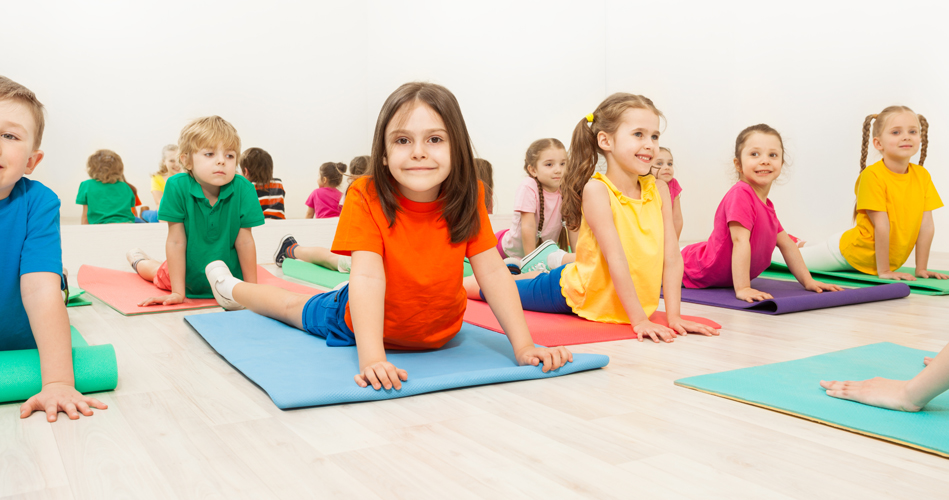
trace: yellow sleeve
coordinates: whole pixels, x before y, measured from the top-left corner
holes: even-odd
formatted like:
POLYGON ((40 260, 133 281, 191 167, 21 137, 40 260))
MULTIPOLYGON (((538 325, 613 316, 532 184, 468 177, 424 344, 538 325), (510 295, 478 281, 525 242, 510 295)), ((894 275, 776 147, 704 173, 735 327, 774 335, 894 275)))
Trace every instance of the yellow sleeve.
POLYGON ((923 209, 925 211, 931 211, 940 208, 944 205, 930 177, 925 190, 923 209))
POLYGON ((867 210, 884 212, 887 210, 886 201, 886 197, 885 182, 871 171, 867 170, 860 176, 857 188, 857 201, 856 206, 857 210, 867 210))
POLYGON ((165 180, 162 176, 158 175, 153 175, 151 179, 151 191, 159 191, 163 192, 165 185, 165 180))

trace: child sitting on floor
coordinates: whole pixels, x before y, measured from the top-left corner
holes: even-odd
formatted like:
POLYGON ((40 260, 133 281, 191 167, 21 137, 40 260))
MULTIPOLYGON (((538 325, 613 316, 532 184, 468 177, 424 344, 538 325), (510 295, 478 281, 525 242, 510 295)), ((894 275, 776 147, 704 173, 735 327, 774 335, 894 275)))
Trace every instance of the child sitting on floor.
POLYGON ((660 147, 657 155, 652 167, 651 172, 657 180, 661 180, 667 183, 672 201, 673 207, 673 219, 675 231, 678 239, 680 238, 683 225, 683 218, 681 209, 680 196, 682 189, 678 181, 674 177, 674 173, 673 157, 670 149, 665 147, 660 147))
POLYGON ((35 411, 45 412, 48 422, 54 422, 61 410, 71 419, 78 419, 80 414, 92 416, 91 407, 106 409, 107 405, 93 398, 83 396, 75 388, 69 319, 61 293, 66 289, 63 273, 59 218, 60 200, 49 188, 24 176, 33 173, 45 155, 40 148, 44 126, 43 106, 32 91, 0 75, 0 233, 3 237, 0 247, 0 312, 5 320, 0 332, 0 350, 38 349, 42 382, 41 390, 20 406, 20 418, 27 418, 35 411))
POLYGON ((97 151, 87 159, 87 172, 91 178, 80 184, 76 202, 83 207, 81 224, 131 223, 135 221, 135 216, 132 211, 136 205, 136 195, 128 184, 124 180, 124 165, 119 155, 110 150, 103 149, 97 151))
POLYGON ((171 294, 147 298, 139 306, 179 304, 188 298, 212 298, 213 294, 204 276, 204 269, 210 261, 223 261, 233 274, 253 283, 257 280, 256 250, 251 228, 265 223, 254 185, 244 177, 236 175, 240 138, 232 125, 217 115, 194 120, 183 128, 179 141, 179 161, 188 175, 177 175, 168 180, 159 213, 159 219, 168 222, 168 234, 166 246, 167 261, 161 262, 152 259, 139 249, 131 249, 126 256, 132 267, 142 278, 171 294))
POLYGON ((346 169, 346 165, 342 163, 328 162, 321 165, 320 172, 319 187, 311 193, 305 203, 308 208, 306 218, 327 218, 338 217, 341 211, 340 200, 343 193, 337 188, 341 185, 346 169))
POLYGON ((249 148, 241 155, 240 166, 243 175, 253 183, 265 218, 281 220, 286 219, 284 208, 284 198, 286 194, 281 180, 273 177, 273 161, 269 153, 260 148, 249 148))
POLYGON ((456 99, 446 88, 425 82, 401 85, 383 104, 373 139, 370 176, 355 181, 342 214, 332 250, 353 256, 351 282, 339 290, 314 296, 298 294, 269 286, 245 283, 231 276, 226 267, 213 262, 206 271, 220 304, 226 308, 241 306, 326 339, 328 346, 356 346, 360 372, 353 377, 359 386, 399 390, 409 374, 387 361, 385 349, 422 350, 441 348, 459 332, 467 303, 461 281, 463 261, 467 255, 476 275, 487 284, 485 294, 510 341, 518 364, 543 364, 543 372, 556 369, 573 358, 565 347, 549 348, 535 347, 518 303, 514 283, 494 248, 496 243, 484 205, 484 195, 475 171, 470 139, 456 99), (428 264, 420 270, 419 261, 428 264))

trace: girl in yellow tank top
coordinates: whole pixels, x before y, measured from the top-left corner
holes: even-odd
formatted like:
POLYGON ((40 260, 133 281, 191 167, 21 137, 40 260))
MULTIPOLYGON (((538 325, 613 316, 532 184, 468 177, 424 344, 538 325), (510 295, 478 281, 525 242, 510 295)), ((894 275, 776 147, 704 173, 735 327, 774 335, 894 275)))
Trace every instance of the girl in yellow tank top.
MULTIPOLYGON (((575 262, 536 276, 529 274, 516 281, 523 309, 554 313, 573 313, 591 321, 630 324, 640 342, 648 336, 654 341, 672 342, 675 337, 691 332, 717 336, 718 331, 710 327, 683 319, 680 314, 681 285, 683 265, 673 224, 672 205, 667 184, 649 175, 651 162, 658 152, 659 122, 660 112, 649 99, 638 95, 618 93, 607 98, 595 111, 583 119, 574 130, 567 170, 561 184, 563 197, 562 214, 570 231, 579 231, 575 262), (665 308, 669 327, 653 323, 649 318, 657 310, 661 288, 665 289, 665 308), (606 174, 593 173, 600 153, 607 159, 606 174)), ((477 281, 471 277, 464 279, 469 298, 482 300, 477 281)))

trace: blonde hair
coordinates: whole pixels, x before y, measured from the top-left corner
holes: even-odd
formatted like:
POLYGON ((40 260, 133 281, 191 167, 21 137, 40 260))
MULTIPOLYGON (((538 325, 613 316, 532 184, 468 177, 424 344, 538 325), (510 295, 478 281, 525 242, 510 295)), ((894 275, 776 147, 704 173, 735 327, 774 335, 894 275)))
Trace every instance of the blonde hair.
POLYGON ((191 157, 195 152, 203 148, 215 147, 221 143, 226 150, 232 150, 239 154, 241 150, 241 141, 236 129, 228 122, 217 115, 195 119, 182 129, 178 143, 179 158, 182 168, 190 173, 193 168, 191 157))
POLYGON ((111 150, 103 149, 97 151, 87 159, 87 170, 89 177, 105 184, 112 184, 118 181, 124 181, 124 166, 120 156, 111 150))
POLYGON ((165 165, 165 155, 169 152, 174 151, 178 151, 178 146, 175 144, 168 144, 162 148, 161 159, 159 165, 159 169, 155 175, 163 176, 168 173, 168 169, 165 165))
POLYGON ((568 229, 575 231, 579 230, 582 216, 581 209, 583 188, 594 173, 599 154, 605 154, 598 145, 597 136, 600 131, 610 134, 615 133, 621 123, 621 116, 627 109, 645 109, 654 113, 659 117, 665 118, 648 97, 626 93, 615 93, 604 100, 592 114, 592 122, 586 116, 577 124, 572 135, 567 168, 561 184, 562 202, 562 215, 568 229))
POLYGON ((45 127, 44 108, 43 104, 39 101, 34 93, 24 86, 11 80, 5 76, 0 76, 0 101, 6 100, 10 100, 18 102, 24 105, 28 108, 34 119, 35 125, 35 135, 33 139, 33 149, 37 150, 40 146, 45 127))

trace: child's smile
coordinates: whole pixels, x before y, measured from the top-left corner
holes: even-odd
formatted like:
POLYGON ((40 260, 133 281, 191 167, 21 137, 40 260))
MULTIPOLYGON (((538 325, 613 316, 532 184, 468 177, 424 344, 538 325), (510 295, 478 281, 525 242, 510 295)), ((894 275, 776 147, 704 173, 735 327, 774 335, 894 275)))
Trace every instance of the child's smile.
POLYGON ((394 179, 401 194, 410 200, 418 202, 431 202, 437 199, 441 185, 447 178, 451 169, 451 156, 447 129, 441 116, 425 103, 411 102, 400 108, 390 121, 385 132, 386 154, 382 163, 387 166, 394 179))

